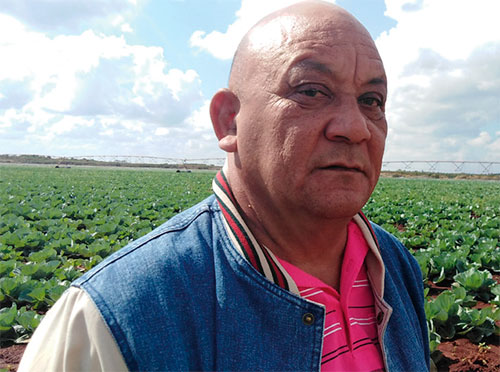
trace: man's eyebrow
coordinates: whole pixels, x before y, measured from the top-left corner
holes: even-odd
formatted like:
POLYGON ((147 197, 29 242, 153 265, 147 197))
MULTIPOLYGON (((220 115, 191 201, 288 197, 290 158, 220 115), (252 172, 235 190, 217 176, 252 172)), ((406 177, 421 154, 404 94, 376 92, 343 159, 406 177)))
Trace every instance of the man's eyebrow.
POLYGON ((376 77, 378 78, 374 78, 369 81, 368 82, 369 85, 387 85, 386 79, 382 77, 376 77))
MULTIPOLYGON (((305 59, 298 62, 293 66, 291 67, 291 71, 302 68, 313 70, 331 75, 335 75, 334 74, 331 69, 326 65, 320 62, 308 59, 305 59)), ((385 77, 377 77, 372 79, 367 82, 368 85, 382 85, 386 86, 387 82, 385 77)))
POLYGON ((319 72, 326 73, 332 75, 333 73, 325 64, 315 61, 307 59, 306 59, 296 63, 291 69, 293 72, 293 70, 298 68, 302 68, 319 71, 319 72))

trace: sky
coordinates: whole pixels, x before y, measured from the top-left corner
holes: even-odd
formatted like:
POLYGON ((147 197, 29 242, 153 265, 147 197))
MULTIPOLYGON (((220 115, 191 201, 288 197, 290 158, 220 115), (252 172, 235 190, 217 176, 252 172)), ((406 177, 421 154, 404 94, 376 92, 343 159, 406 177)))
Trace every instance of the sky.
MULTIPOLYGON (((218 147, 208 113, 210 99, 218 89, 226 87, 233 54, 241 37, 258 20, 265 14, 297 1, 282 0, 1 0, 0 5, 0 154, 32 154, 58 156, 149 156, 190 159, 222 158, 226 155, 218 147)), ((419 160, 500 161, 500 27, 497 19, 500 12, 500 0, 337 0, 332 1, 348 10, 364 24, 374 39, 384 62, 389 84, 389 96, 386 109, 389 128, 384 161, 419 160)))

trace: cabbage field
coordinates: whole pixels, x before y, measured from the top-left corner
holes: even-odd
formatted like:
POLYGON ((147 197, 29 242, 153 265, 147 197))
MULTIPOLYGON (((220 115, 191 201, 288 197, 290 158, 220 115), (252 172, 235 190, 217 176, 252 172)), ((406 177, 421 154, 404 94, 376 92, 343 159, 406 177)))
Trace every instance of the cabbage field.
MULTIPOLYGON (((45 314, 71 282, 111 253, 161 224, 174 215, 210 195, 213 172, 178 173, 162 170, 136 170, 85 168, 59 169, 44 167, 0 166, 0 346, 28 339, 45 314)), ((433 355, 437 355, 440 343, 461 338, 466 338, 484 347, 497 342, 500 331, 500 237, 500 181, 474 181, 383 178, 363 211, 369 218, 397 236, 418 260, 423 274, 427 300, 426 309, 433 355)))

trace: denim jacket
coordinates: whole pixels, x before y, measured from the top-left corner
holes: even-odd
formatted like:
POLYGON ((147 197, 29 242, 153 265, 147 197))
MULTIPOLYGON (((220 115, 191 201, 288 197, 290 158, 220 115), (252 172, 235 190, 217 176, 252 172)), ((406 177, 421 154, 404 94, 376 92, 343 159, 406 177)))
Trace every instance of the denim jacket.
MULTIPOLYGON (((146 371, 163 370, 231 370, 320 371, 323 334, 324 308, 302 298, 272 283, 253 268, 233 246, 225 228, 222 213, 215 197, 211 196, 203 202, 176 216, 154 231, 107 258, 103 263, 77 280, 73 285, 86 291, 95 303, 120 350, 129 369, 146 371)), ((429 371, 429 354, 427 329, 423 305, 422 279, 418 264, 401 243, 374 223, 373 228, 379 244, 383 265, 381 270, 372 270, 371 275, 385 275, 383 297, 375 296, 378 313, 379 335, 387 371, 429 371)))

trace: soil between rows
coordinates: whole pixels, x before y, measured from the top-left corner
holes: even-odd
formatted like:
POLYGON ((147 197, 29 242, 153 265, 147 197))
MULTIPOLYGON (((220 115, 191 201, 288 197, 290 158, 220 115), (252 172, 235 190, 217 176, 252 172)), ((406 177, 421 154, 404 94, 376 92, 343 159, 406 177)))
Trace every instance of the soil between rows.
MULTIPOLYGON (((463 371, 486 372, 496 372, 500 371, 500 337, 495 337, 489 340, 490 344, 481 346, 474 344, 467 339, 459 339, 452 341, 446 341, 441 343, 438 348, 442 354, 441 358, 437 364, 438 371, 462 372, 463 371)), ((0 369, 4 368, 12 372, 16 371, 20 360, 25 350, 26 344, 14 345, 0 349, 0 369)))
POLYGON ((478 345, 474 344, 469 340, 464 338, 443 342, 438 346, 438 350, 442 353, 442 357, 437 364, 438 371, 463 372, 461 371, 488 372, 496 372, 500 371, 500 354, 499 337, 492 337, 491 343, 478 345))
POLYGON ((16 371, 27 344, 15 344, 8 347, 0 348, 0 369, 6 369, 9 371, 16 371))

